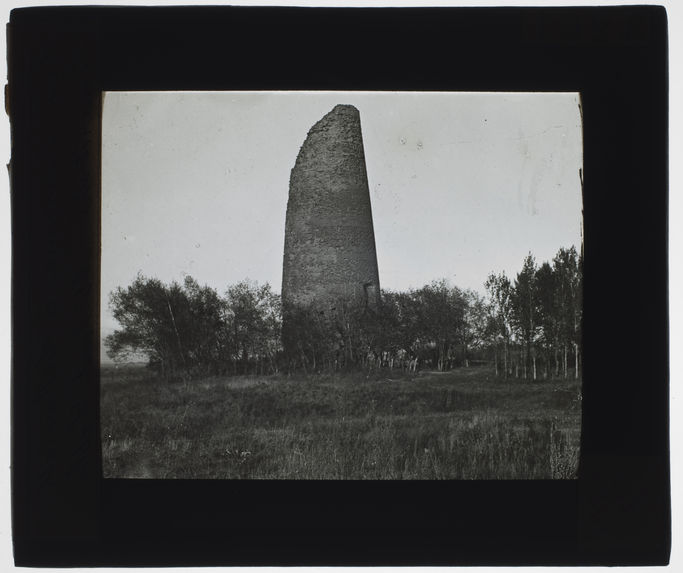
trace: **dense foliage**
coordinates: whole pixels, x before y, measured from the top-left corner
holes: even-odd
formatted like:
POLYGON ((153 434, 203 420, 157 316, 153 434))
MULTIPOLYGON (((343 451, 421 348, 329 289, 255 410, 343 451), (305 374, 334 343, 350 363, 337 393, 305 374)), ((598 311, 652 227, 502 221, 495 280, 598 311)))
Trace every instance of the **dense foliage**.
POLYGON ((280 298, 269 286, 245 281, 229 287, 223 296, 189 277, 182 283, 166 283, 139 275, 129 287, 116 289, 110 296, 110 307, 121 328, 104 340, 110 358, 123 361, 132 354, 141 354, 165 377, 191 377, 218 374, 274 373, 282 370, 312 372, 354 369, 400 368, 413 371, 421 367, 441 371, 474 363, 494 363, 496 374, 504 377, 545 378, 579 376, 580 364, 582 305, 582 261, 575 248, 560 249, 554 259, 538 266, 530 253, 525 259, 521 270, 512 281, 503 273, 491 274, 484 285, 486 296, 459 288, 442 279, 406 292, 382 291, 380 307, 374 309, 341 301, 327 307, 287 309, 284 318, 280 298))
POLYGON ((280 297, 273 293, 269 285, 260 286, 246 281, 231 286, 222 298, 213 288, 202 286, 189 276, 182 285, 175 282, 167 285, 156 279, 139 275, 126 289, 120 287, 111 293, 109 302, 114 318, 122 325, 121 329, 106 337, 105 346, 110 357, 116 361, 126 361, 130 356, 143 355, 148 359, 149 365, 164 377, 175 376, 191 377, 218 374, 272 371, 276 366, 277 355, 280 348, 280 297))

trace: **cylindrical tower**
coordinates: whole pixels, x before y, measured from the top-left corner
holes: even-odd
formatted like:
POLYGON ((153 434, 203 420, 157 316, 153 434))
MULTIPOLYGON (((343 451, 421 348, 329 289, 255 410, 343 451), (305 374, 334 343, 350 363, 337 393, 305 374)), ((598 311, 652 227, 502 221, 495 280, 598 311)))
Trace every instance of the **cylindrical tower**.
POLYGON ((300 150, 291 174, 286 219, 282 290, 283 308, 285 312, 296 307, 313 308, 323 311, 340 300, 362 307, 373 308, 379 303, 379 278, 370 199, 359 112, 352 105, 338 105, 311 128, 300 150))

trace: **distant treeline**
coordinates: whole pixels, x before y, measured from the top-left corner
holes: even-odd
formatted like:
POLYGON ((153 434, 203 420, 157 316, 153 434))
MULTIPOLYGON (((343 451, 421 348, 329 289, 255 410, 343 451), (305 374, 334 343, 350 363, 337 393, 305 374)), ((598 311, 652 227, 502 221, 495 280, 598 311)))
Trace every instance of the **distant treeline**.
POLYGON ((117 362, 141 353, 148 358, 151 367, 167 378, 236 374, 263 374, 299 370, 311 372, 354 369, 431 369, 443 371, 458 366, 487 363, 494 365, 498 376, 530 378, 578 377, 581 368, 582 262, 574 247, 559 250, 553 261, 537 265, 531 253, 524 259, 522 269, 512 281, 502 273, 490 275, 485 284, 485 295, 453 286, 443 279, 406 292, 381 291, 381 304, 375 309, 340 301, 325 308, 289 308, 284 319, 280 296, 270 286, 244 281, 229 287, 223 295, 188 276, 183 283, 166 283, 139 275, 129 287, 116 289, 110 296, 109 306, 121 328, 104 339, 108 355, 117 362))

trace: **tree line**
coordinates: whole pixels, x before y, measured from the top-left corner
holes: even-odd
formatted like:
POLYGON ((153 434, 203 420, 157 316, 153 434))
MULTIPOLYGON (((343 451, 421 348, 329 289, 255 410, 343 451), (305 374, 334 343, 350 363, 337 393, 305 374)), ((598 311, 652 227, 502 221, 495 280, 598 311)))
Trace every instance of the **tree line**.
POLYGON ((521 270, 512 281, 504 273, 490 274, 484 286, 484 295, 468 289, 461 289, 442 279, 419 288, 401 292, 383 289, 377 309, 340 300, 322 307, 283 309, 280 297, 269 285, 246 281, 229 286, 223 294, 188 277, 182 282, 167 283, 139 274, 128 288, 119 287, 110 294, 109 307, 121 327, 104 340, 108 355, 116 361, 142 355, 158 373, 167 378, 238 374, 265 374, 287 371, 313 372, 358 369, 448 370, 454 367, 488 363, 494 365, 497 376, 533 379, 579 376, 581 359, 582 261, 575 248, 560 249, 552 261, 537 265, 531 253, 525 259, 521 270))
POLYGON ((165 377, 194 377, 222 374, 265 373, 277 371, 278 354, 281 350, 280 336, 281 322, 280 297, 273 292, 270 286, 244 281, 229 287, 222 297, 211 287, 199 285, 190 275, 180 284, 176 281, 166 285, 160 280, 139 274, 130 286, 125 288, 119 287, 110 294, 109 307, 122 328, 105 338, 104 344, 109 356, 116 361, 123 361, 135 356, 147 357, 149 366, 165 377))
POLYGON ((557 377, 568 378, 571 372, 576 379, 580 376, 581 360, 583 269, 582 256, 578 254, 575 247, 568 249, 561 248, 551 262, 544 262, 538 267, 531 253, 525 258, 522 269, 512 282, 503 273, 490 275, 485 284, 487 296, 487 342, 492 351, 497 374, 535 379, 557 377))

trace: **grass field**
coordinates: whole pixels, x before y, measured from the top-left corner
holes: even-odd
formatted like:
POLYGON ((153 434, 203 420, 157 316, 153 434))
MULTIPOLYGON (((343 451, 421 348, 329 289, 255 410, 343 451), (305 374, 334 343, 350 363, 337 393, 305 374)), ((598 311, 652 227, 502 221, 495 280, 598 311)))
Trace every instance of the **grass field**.
POLYGON ((581 416, 580 381, 502 381, 486 368, 464 368, 444 373, 420 372, 411 376, 385 370, 376 375, 350 374, 210 378, 191 382, 166 382, 155 378, 144 368, 103 366, 101 381, 101 421, 104 476, 120 478, 331 479, 570 479, 577 476, 581 416))

